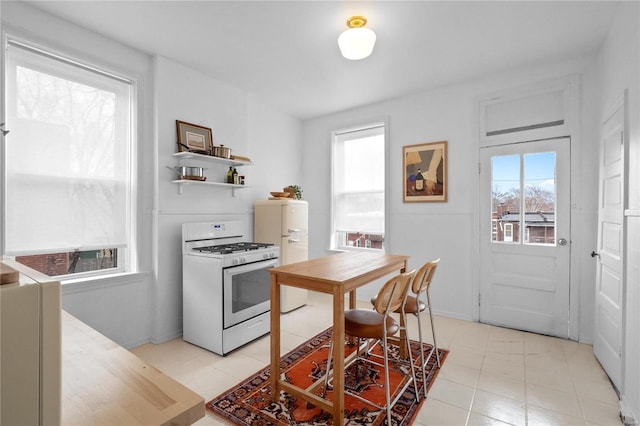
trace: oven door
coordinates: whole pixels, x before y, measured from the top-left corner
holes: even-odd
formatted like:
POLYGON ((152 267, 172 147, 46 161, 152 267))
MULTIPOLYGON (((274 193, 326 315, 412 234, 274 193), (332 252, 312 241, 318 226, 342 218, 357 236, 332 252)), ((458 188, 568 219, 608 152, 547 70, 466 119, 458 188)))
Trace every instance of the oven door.
POLYGON ((227 328, 266 312, 270 311, 270 276, 268 269, 278 265, 279 259, 272 259, 234 267, 226 268, 223 271, 224 326, 227 328))

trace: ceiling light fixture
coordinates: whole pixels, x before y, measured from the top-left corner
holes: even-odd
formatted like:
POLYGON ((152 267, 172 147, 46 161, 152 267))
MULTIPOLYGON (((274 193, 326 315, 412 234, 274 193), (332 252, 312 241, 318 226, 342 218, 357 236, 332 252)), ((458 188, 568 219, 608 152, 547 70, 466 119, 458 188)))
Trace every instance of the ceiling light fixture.
POLYGON ((360 16, 352 16, 346 21, 349 29, 341 33, 338 39, 339 48, 343 56, 347 59, 354 60, 358 60, 366 58, 371 54, 375 44, 376 38, 375 32, 369 29, 364 27, 367 21, 366 17, 360 16))

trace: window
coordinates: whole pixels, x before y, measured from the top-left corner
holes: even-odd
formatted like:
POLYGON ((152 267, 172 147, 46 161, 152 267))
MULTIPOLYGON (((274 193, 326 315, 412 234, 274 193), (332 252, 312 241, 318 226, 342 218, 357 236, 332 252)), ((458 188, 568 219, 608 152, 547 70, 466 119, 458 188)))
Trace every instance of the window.
POLYGON ((492 242, 533 244, 543 244, 550 245, 555 244, 556 177, 556 152, 542 152, 514 155, 496 156, 491 158, 492 176, 492 242))
POLYGON ((132 212, 131 193, 133 126, 133 83, 129 80, 44 50, 9 39, 6 48, 6 127, 12 132, 5 139, 5 213, 3 249, 6 255, 15 256, 16 260, 49 275, 77 277, 81 274, 121 272, 128 269, 127 258, 132 212))
POLYGON ((342 250, 346 249, 377 250, 384 250, 385 206, 385 125, 381 123, 364 128, 333 133, 333 176, 332 201, 333 213, 332 248, 342 250))

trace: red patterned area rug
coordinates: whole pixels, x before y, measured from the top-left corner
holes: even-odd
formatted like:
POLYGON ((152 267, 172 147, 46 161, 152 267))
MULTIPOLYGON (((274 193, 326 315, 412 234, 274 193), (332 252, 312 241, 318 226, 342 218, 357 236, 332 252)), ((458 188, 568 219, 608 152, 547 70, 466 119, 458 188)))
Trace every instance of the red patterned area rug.
MULTIPOLYGON (((237 425, 333 425, 331 414, 303 400, 282 392, 278 402, 271 402, 270 367, 266 367, 247 378, 240 383, 207 403, 206 408, 209 412, 237 425)), ((281 358, 281 372, 287 381, 304 388, 323 378, 326 368, 329 346, 332 336, 331 327, 293 350, 281 358)), ((364 362, 352 364, 345 372, 345 385, 346 389, 376 403, 381 406, 385 404, 384 387, 384 370, 380 367, 364 362)), ((345 425, 387 425, 386 412, 345 393, 345 425)), ((417 400, 413 385, 410 385, 394 405, 392 411, 392 421, 394 425, 410 425, 425 399, 417 400)), ((392 388, 392 400, 407 381, 407 377, 404 373, 409 367, 390 360, 390 380, 392 388)), ((435 380, 438 372, 435 352, 428 361, 426 386, 428 390, 435 380)), ((411 348, 414 360, 419 365, 419 342, 411 340, 411 348)), ((421 374, 418 374, 418 390, 422 396, 424 385, 421 374)), ((397 357, 398 347, 390 345, 390 358, 397 357)), ((439 349, 441 365, 446 358, 448 350, 439 349)), ((355 351, 355 345, 346 344, 345 355, 355 351)), ((379 345, 374 348, 374 352, 383 353, 379 345)), ((329 388, 326 398, 331 399, 333 394, 329 388)), ((432 346, 424 343, 428 353, 432 346)), ((316 393, 321 394, 320 387, 316 393)))

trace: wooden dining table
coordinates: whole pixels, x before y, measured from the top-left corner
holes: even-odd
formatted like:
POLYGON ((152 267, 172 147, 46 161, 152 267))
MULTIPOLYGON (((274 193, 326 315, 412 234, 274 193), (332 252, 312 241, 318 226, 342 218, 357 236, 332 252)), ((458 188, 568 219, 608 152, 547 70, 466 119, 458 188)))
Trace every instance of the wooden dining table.
POLYGON ((298 387, 282 379, 280 369, 280 347, 281 343, 280 324, 280 286, 285 285, 332 295, 333 305, 333 341, 335 354, 344 354, 345 340, 344 314, 345 310, 345 294, 349 293, 349 309, 356 308, 356 289, 388 274, 406 271, 409 256, 367 252, 357 252, 353 251, 330 255, 301 262, 289 264, 269 269, 270 274, 271 320, 271 348, 270 352, 272 401, 278 402, 281 390, 293 396, 301 398, 333 414, 333 425, 342 425, 344 421, 344 374, 345 358, 341 356, 333 356, 333 397, 331 401, 323 398, 311 391, 319 386, 318 382, 306 389, 298 387))

